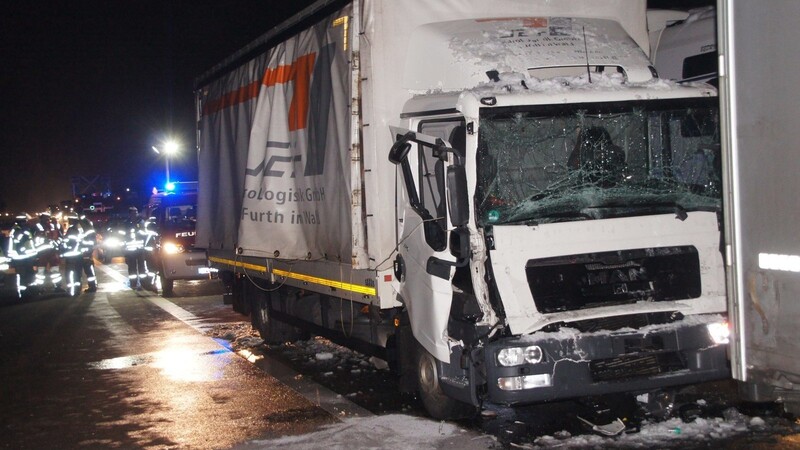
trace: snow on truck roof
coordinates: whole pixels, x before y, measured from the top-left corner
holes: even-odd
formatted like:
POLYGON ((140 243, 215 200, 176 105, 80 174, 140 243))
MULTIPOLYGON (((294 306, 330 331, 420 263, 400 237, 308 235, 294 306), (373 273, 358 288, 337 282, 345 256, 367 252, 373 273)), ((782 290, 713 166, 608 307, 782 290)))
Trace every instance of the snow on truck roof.
POLYGON ((548 79, 538 79, 527 74, 513 73, 499 73, 497 82, 488 80, 471 89, 458 92, 441 92, 437 93, 430 92, 414 97, 405 104, 403 114, 412 115, 426 111, 454 111, 463 109, 459 106, 469 101, 480 102, 482 106, 490 106, 480 100, 493 96, 496 103, 492 106, 542 105, 566 103, 571 103, 666 99, 696 97, 714 97, 718 94, 714 87, 705 83, 688 83, 680 84, 674 81, 654 78, 642 83, 628 83, 620 73, 591 73, 591 83, 587 74, 571 77, 559 77, 548 79))
POLYGON ((436 86, 443 91, 470 89, 487 80, 487 72, 492 71, 526 74, 536 78, 551 78, 557 76, 573 76, 586 72, 587 68, 621 73, 628 82, 644 82, 652 79, 654 75, 650 62, 642 49, 632 40, 619 23, 605 19, 556 17, 516 17, 506 18, 460 20, 420 25, 412 34, 404 75, 405 88, 423 90, 436 86))

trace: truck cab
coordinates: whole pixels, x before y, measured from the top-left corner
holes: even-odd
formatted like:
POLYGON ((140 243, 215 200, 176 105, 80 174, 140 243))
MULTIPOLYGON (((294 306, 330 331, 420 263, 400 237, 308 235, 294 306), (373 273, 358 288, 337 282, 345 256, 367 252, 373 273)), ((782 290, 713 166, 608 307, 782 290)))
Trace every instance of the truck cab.
POLYGON ((145 245, 145 249, 152 256, 151 261, 154 266, 159 278, 163 295, 168 296, 173 295, 174 281, 179 280, 202 280, 211 277, 205 250, 195 249, 197 190, 196 182, 171 183, 170 189, 162 190, 155 190, 146 207, 147 226, 151 239, 145 245))
MULTIPOLYGON (((475 403, 474 374, 463 367, 479 367, 491 402, 518 404, 623 391, 644 391, 727 377, 724 270, 721 249, 721 177, 716 90, 710 86, 684 86, 659 80, 643 52, 636 52, 616 22, 592 19, 565 21, 541 18, 542 33, 510 36, 507 44, 541 48, 541 62, 527 59, 517 71, 487 73, 477 87, 459 92, 421 94, 406 102, 401 118, 406 126, 392 129, 396 141, 388 158, 402 168, 402 194, 396 214, 399 231, 394 287, 408 308, 413 335, 432 357, 425 370, 438 376, 440 390, 466 403, 475 403), (590 45, 601 46, 600 35, 620 39, 605 55, 575 51, 581 58, 571 61, 562 49, 570 40, 579 42, 593 35, 590 45), (563 66, 554 66, 548 46, 559 56, 563 66)), ((486 48, 480 48, 481 38, 522 26, 520 19, 498 19, 492 24, 474 21, 457 24, 432 24, 414 35, 436 50, 436 33, 457 28, 465 44, 464 61, 473 54, 485 54, 498 42, 486 40, 486 48)), ((433 398, 426 406, 435 417, 448 415, 433 398)), ((451 39, 442 45, 457 47, 451 39)))

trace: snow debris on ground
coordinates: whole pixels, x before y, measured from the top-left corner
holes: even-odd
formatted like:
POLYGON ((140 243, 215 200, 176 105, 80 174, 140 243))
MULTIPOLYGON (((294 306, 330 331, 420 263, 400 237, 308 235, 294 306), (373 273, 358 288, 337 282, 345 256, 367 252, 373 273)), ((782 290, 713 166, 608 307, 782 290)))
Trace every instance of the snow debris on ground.
POLYGON ((495 443, 491 437, 480 437, 474 441, 468 436, 466 431, 453 424, 397 414, 364 418, 347 418, 339 424, 327 426, 315 433, 297 436, 288 436, 276 439, 252 442, 251 444, 264 448, 319 449, 388 449, 403 450, 455 448, 490 448, 486 445, 495 443), (475 443, 474 447, 472 445, 464 446, 464 441, 475 443))
POLYGON ((328 352, 320 352, 315 355, 316 360, 322 361, 325 360, 329 360, 333 359, 334 355, 332 353, 328 352))
POLYGON ((530 444, 517 445, 518 447, 535 449, 555 447, 568 449, 577 448, 685 448, 714 447, 720 441, 753 431, 762 431, 768 427, 767 421, 759 417, 748 417, 732 407, 723 411, 723 417, 697 418, 688 424, 679 418, 673 418, 659 422, 645 422, 638 433, 625 434, 615 437, 607 437, 591 434, 573 436, 568 433, 542 436, 538 437, 530 444))
MULTIPOLYGON (((556 448, 563 449, 692 449, 720 447, 725 448, 734 440, 751 432, 753 428, 762 429, 771 425, 760 417, 749 417, 731 407, 723 413, 723 417, 699 418, 688 424, 678 418, 643 424, 639 432, 612 437, 601 436, 589 433, 574 435, 566 430, 518 442, 510 442, 503 436, 498 437, 467 430, 455 424, 401 414, 391 414, 366 418, 348 418, 337 424, 327 426, 314 433, 250 442, 248 448, 270 449, 277 448, 289 448, 302 450, 319 449, 456 449, 460 450, 509 448, 534 449, 556 448)), ((773 433, 781 434, 777 426, 773 433)))
MULTIPOLYGON (((380 398, 367 408, 379 414, 373 417, 346 418, 339 424, 328 426, 314 433, 249 443, 248 448, 339 449, 456 449, 460 450, 510 448, 536 449, 556 447, 563 449, 631 449, 648 448, 671 449, 709 448, 754 435, 768 436, 800 434, 800 422, 793 423, 772 415, 764 417, 749 416, 730 406, 716 415, 699 417, 688 423, 677 417, 661 421, 647 421, 642 423, 639 431, 612 437, 596 435, 589 432, 578 434, 564 430, 537 436, 520 436, 507 432, 493 435, 479 429, 468 431, 455 424, 436 421, 422 417, 420 410, 401 401, 388 407, 386 398, 380 398)), ((309 377, 340 382, 334 389, 344 397, 356 401, 367 401, 378 396, 371 386, 383 386, 391 378, 385 361, 369 357, 319 337, 277 346, 266 346, 248 322, 216 325, 207 333, 213 337, 229 341, 234 351, 249 348, 258 348, 267 353, 277 354, 301 367, 309 377)), ((485 409, 481 415, 482 421, 495 420, 496 413, 485 409)), ((718 402, 698 399, 694 402, 701 407, 718 402)), ((640 396, 637 400, 646 402, 648 397, 640 396)), ((398 397, 396 390, 392 397, 398 397)))
POLYGON ((383 360, 376 358, 371 358, 322 338, 317 337, 309 340, 292 342, 277 348, 287 359, 309 363, 318 363, 320 371, 327 371, 333 368, 340 370, 347 370, 353 373, 359 373, 363 371, 373 372, 383 370, 388 370, 388 364, 383 360))
POLYGON ((221 339, 230 342, 230 348, 234 351, 245 349, 250 349, 262 346, 265 342, 260 337, 257 331, 253 329, 249 322, 236 322, 232 323, 215 324, 206 334, 214 338, 221 339))
POLYGON ((234 350, 238 350, 237 343, 242 347, 252 347, 262 345, 263 341, 256 343, 252 338, 260 340, 257 331, 254 330, 249 322, 234 322, 230 323, 223 323, 214 325, 205 333, 214 338, 222 339, 230 342, 234 350))

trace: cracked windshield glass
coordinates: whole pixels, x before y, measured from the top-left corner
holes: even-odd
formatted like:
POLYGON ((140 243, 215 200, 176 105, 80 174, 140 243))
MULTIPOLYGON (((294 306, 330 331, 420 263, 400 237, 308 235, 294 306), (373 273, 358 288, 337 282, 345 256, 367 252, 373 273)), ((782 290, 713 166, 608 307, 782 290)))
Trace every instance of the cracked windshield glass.
POLYGON ((683 220, 690 211, 719 211, 721 204, 721 171, 719 151, 718 114, 716 100, 703 98, 689 101, 629 102, 571 105, 550 105, 542 107, 483 109, 480 122, 477 173, 476 203, 481 225, 520 223, 534 224, 643 215, 673 213, 683 220))

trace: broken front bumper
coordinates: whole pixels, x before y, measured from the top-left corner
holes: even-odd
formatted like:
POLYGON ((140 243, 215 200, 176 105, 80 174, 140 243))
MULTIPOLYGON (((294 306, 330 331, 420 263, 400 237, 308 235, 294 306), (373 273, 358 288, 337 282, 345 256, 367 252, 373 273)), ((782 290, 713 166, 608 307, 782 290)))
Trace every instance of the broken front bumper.
POLYGON ((727 356, 727 344, 719 343, 712 338, 707 324, 682 325, 670 324, 661 329, 649 327, 647 331, 621 331, 602 333, 579 333, 575 332, 535 333, 529 336, 500 339, 487 345, 484 352, 489 401, 502 404, 520 404, 621 392, 637 392, 721 379, 731 377, 727 356), (524 361, 519 365, 503 366, 497 358, 502 349, 522 348, 523 352, 532 347, 531 354, 535 354, 538 346, 542 361, 531 363, 524 361))

